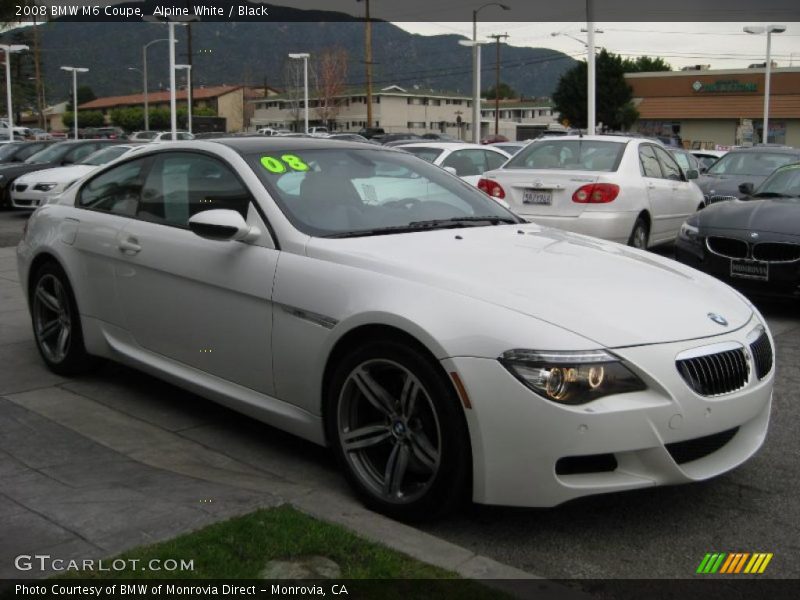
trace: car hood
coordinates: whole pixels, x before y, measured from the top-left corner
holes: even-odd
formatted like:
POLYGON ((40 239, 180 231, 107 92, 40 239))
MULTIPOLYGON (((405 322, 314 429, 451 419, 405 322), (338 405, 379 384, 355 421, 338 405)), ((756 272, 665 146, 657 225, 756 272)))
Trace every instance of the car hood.
POLYGON ((11 163, 13 164, 0 165, 0 175, 7 179, 12 179, 24 174, 53 167, 53 164, 45 163, 11 163))
POLYGON ((703 228, 710 229, 721 229, 744 230, 763 233, 772 233, 796 237, 800 235, 800 199, 786 198, 770 198, 716 203, 697 213, 698 225, 703 228))
POLYGON ((39 182, 62 183, 70 182, 76 180, 97 169, 97 166, 89 165, 74 165, 72 166, 44 169, 29 173, 18 178, 17 182, 30 184, 39 182))
POLYGON ((703 174, 695 181, 704 194, 713 195, 726 195, 740 197, 745 196, 738 189, 741 183, 749 182, 753 183, 755 188, 766 179, 766 176, 752 175, 725 175, 703 174))
POLYGON ((620 245, 562 231, 527 224, 437 231, 343 239, 310 238, 306 251, 309 256, 426 284, 510 309, 567 329, 608 348, 667 342, 717 335, 745 325, 753 314, 750 306, 736 293, 719 281, 668 259, 620 245), (710 320, 708 313, 723 315, 730 325, 724 327, 710 320))

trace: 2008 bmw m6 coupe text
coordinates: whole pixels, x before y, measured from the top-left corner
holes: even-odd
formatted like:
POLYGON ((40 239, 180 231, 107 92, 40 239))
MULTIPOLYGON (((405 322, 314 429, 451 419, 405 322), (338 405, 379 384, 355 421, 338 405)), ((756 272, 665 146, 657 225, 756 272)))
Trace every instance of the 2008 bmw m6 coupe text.
POLYGON ((479 503, 547 507, 586 495, 709 479, 742 464, 758 450, 767 432, 773 384, 773 341, 763 317, 745 298, 721 282, 676 262, 625 246, 525 222, 480 191, 439 168, 402 151, 331 140, 238 138, 165 144, 130 155, 98 169, 32 215, 17 252, 21 282, 28 295, 36 343, 47 366, 59 374, 78 374, 100 357, 126 363, 309 440, 331 446, 353 488, 369 506, 403 519, 435 514, 465 496, 479 503))

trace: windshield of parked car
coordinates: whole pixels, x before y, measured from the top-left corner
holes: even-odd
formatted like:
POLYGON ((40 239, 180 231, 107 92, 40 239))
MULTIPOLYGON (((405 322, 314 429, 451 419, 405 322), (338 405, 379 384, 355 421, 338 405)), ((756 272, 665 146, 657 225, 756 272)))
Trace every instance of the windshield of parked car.
POLYGON ((401 149, 414 155, 430 163, 432 163, 441 155, 444 150, 442 149, 418 146, 400 146, 401 149))
POLYGON ((504 169, 548 169, 590 171, 616 171, 626 144, 622 142, 587 140, 580 140, 547 139, 531 143, 517 153, 505 164, 504 169))
POLYGON ((754 198, 779 197, 789 197, 800 198, 800 163, 789 166, 779 169, 766 179, 758 189, 752 196, 754 198))
POLYGON ((776 168, 798 160, 798 156, 787 153, 755 152, 731 152, 721 158, 708 169, 708 174, 725 175, 743 175, 766 176, 773 172, 776 168))
POLYGON ((78 164, 98 166, 103 165, 112 161, 128 152, 131 147, 129 146, 113 145, 97 151, 77 163, 78 164))
POLYGON ((245 157, 286 216, 300 231, 315 236, 344 237, 387 234, 443 228, 519 223, 520 219, 482 192, 440 169, 403 152, 384 150, 340 148, 315 149, 271 150, 245 157))
POLYGON ((71 146, 64 144, 54 144, 56 145, 49 146, 27 158, 24 162, 27 163, 49 163, 59 161, 69 150, 71 146))
POLYGON ((8 144, 3 144, 0 148, 0 161, 13 157, 16 153, 20 150, 21 144, 10 143, 8 144))

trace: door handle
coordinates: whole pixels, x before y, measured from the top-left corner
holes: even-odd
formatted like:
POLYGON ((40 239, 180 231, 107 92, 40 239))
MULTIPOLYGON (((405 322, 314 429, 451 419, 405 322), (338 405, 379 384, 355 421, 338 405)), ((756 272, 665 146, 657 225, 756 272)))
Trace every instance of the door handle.
POLYGON ((126 239, 120 240, 118 247, 122 253, 131 255, 136 254, 141 251, 141 247, 138 243, 138 239, 131 237, 126 239))
POLYGON ((648 189, 653 189, 656 187, 654 183, 652 182, 647 182, 647 184, 646 184, 648 189))

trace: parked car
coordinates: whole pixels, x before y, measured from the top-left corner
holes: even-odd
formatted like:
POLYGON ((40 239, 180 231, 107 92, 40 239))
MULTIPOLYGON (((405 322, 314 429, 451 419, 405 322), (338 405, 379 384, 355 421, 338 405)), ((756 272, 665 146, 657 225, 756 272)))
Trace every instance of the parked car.
POLYGON ((480 144, 491 144, 499 142, 506 142, 511 141, 507 137, 502 135, 496 134, 491 134, 481 140, 480 144))
POLYGON ((80 140, 59 142, 47 146, 20 163, 8 163, 0 165, 0 206, 9 206, 11 186, 17 177, 31 172, 54 167, 74 164, 100 148, 105 144, 118 143, 113 140, 80 140))
MULTIPOLYGON (((17 140, 22 141, 29 138, 30 134, 30 130, 28 128, 19 126, 14 126, 12 132, 13 140, 17 140)), ((0 140, 9 140, 8 121, 5 119, 0 119, 0 140)))
POLYGON ((710 274, 753 295, 800 298, 800 162, 779 167, 756 189, 751 191, 742 199, 716 203, 689 218, 684 224, 676 244, 676 257, 679 261, 710 274))
POLYGON ((696 150, 689 150, 701 163, 701 173, 705 173, 707 169, 723 156, 727 153, 727 151, 709 150, 696 150))
POLYGON ((695 156, 685 149, 677 147, 669 147, 668 145, 667 149, 679 165, 684 174, 688 176, 689 173, 693 173, 690 179, 697 179, 701 173, 702 165, 700 161, 695 156))
POLYGON ((370 143, 370 140, 358 134, 352 133, 332 133, 327 136, 327 139, 334 139, 342 141, 352 141, 366 143, 370 143))
POLYGON ((776 168, 800 160, 800 149, 784 146, 775 146, 771 145, 732 149, 710 167, 705 173, 701 175, 697 182, 705 197, 706 204, 743 197, 747 194, 740 191, 739 186, 743 183, 751 183, 754 188, 759 186, 776 168))
POLYGON ((79 137, 83 139, 102 139, 123 140, 127 137, 123 129, 119 127, 96 127, 80 129, 79 132, 79 137))
POLYGON ((40 128, 31 128, 30 131, 31 139, 36 140, 49 140, 53 139, 52 135, 46 131, 40 128))
MULTIPOLYGON (((159 132, 156 136, 151 139, 151 142, 161 142, 172 141, 171 131, 166 131, 162 132, 159 132)), ((180 141, 193 140, 195 135, 187 131, 178 130, 176 133, 176 141, 180 141)))
POLYGON ((424 144, 405 144, 396 147, 412 154, 428 162, 446 169, 451 169, 454 174, 475 186, 486 171, 497 169, 512 156, 499 148, 477 144, 429 142, 424 144))
POLYGON ((145 131, 136 131, 132 133, 128 136, 128 141, 143 141, 141 142, 152 141, 160 132, 158 131, 147 130, 145 131))
POLYGON ((329 132, 328 128, 324 126, 313 126, 309 127, 307 133, 313 136, 323 136, 328 134, 329 132))
POLYGON ((491 196, 505 200, 517 214, 541 224, 630 245, 642 249, 674 240, 686 218, 703 205, 703 197, 698 187, 686 177, 673 157, 661 144, 641 138, 597 135, 593 136, 565 136, 537 139, 521 150, 499 169, 487 172, 478 187, 491 196))
POLYGON ((429 516, 449 510, 459 500, 522 506, 553 506, 581 496, 705 480, 730 471, 756 454, 767 433, 774 380, 772 336, 762 315, 727 285, 669 259, 528 223, 445 171, 400 151, 347 142, 274 137, 176 143, 143 151, 100 169, 33 213, 17 250, 20 286, 27 294, 36 345, 47 368, 65 377, 81 373, 99 356, 139 368, 316 443, 330 446, 354 489, 369 506, 398 518, 429 516), (394 185, 418 184, 414 202, 395 196, 394 185))
POLYGON ((396 132, 394 133, 389 133, 379 136, 375 136, 371 139, 378 142, 383 145, 398 145, 410 141, 416 141, 422 139, 420 135, 409 132, 396 132))
POLYGON ((362 136, 368 139, 371 139, 377 136, 382 136, 386 133, 384 129, 379 127, 369 127, 360 129, 357 133, 362 136))
POLYGON ((265 127, 257 130, 257 133, 263 135, 268 136, 279 135, 288 133, 292 133, 289 129, 283 128, 279 128, 265 127))
POLYGON ((461 141, 448 134, 436 132, 431 132, 420 135, 421 139, 429 140, 447 142, 459 142, 461 141))
POLYGON ((115 144, 101 148, 73 165, 35 171, 18 177, 11 186, 11 204, 13 208, 33 210, 49 202, 53 198, 68 188, 79 179, 103 165, 111 162, 142 146, 141 144, 115 144))
POLYGON ((50 141, 29 141, 27 142, 18 142, 4 143, 0 148, 0 166, 7 163, 19 163, 53 143, 50 141))

